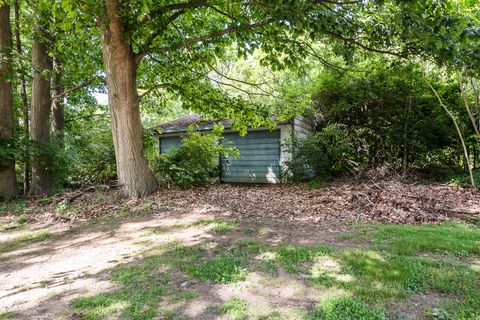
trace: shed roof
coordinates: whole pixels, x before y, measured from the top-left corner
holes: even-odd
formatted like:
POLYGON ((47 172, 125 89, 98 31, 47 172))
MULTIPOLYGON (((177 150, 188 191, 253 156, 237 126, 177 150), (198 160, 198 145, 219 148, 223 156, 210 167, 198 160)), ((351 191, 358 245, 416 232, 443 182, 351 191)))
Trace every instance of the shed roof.
MULTIPOLYGON (((215 124, 221 124, 227 129, 231 128, 232 121, 229 119, 223 119, 217 120, 212 118, 208 119, 198 114, 191 114, 159 125, 150 129, 153 135, 158 135, 183 132, 187 131, 189 126, 194 125, 198 126, 198 130, 208 130, 212 129, 215 124)), ((276 124, 282 124, 291 123, 291 119, 290 121, 279 122, 276 124)))
POLYGON ((230 127, 231 121, 228 119, 215 120, 214 118, 208 119, 202 118, 202 116, 198 114, 193 114, 183 117, 164 123, 152 128, 151 129, 154 134, 170 133, 186 131, 190 125, 197 125, 199 129, 208 129, 212 128, 214 124, 221 124, 225 127, 230 127))

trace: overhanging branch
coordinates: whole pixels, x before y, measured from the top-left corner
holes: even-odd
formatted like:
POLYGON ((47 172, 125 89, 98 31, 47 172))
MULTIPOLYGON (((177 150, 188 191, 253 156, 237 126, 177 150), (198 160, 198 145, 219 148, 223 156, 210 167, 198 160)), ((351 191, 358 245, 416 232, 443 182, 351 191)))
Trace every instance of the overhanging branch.
POLYGON ((56 101, 72 92, 76 91, 85 87, 89 85, 99 78, 97 77, 99 76, 94 76, 89 80, 79 85, 64 91, 62 93, 55 96, 51 97, 50 101, 56 101))
POLYGON ((254 29, 265 25, 271 22, 271 20, 267 21, 262 21, 250 24, 242 24, 236 27, 233 27, 222 30, 217 31, 207 34, 193 38, 187 39, 175 45, 167 47, 163 47, 156 50, 156 53, 162 53, 191 46, 192 45, 199 42, 234 33, 241 31, 253 30, 254 29))
POLYGON ((368 51, 370 51, 385 54, 393 55, 399 57, 403 58, 407 57, 404 54, 392 51, 378 49, 367 46, 353 38, 347 38, 341 35, 334 32, 328 31, 326 31, 325 34, 332 37, 340 40, 345 42, 346 43, 350 44, 355 45, 368 51))

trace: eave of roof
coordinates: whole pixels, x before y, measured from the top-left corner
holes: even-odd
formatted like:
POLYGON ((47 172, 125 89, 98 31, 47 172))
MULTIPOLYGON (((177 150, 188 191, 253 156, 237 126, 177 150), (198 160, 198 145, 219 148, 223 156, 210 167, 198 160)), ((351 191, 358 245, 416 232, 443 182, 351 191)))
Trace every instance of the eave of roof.
MULTIPOLYGON (((201 131, 205 131, 212 130, 216 124, 222 124, 226 130, 231 128, 231 120, 229 119, 214 120, 214 119, 207 120, 203 119, 200 115, 196 114, 192 114, 187 116, 176 119, 172 121, 167 122, 155 127, 149 129, 152 135, 157 136, 167 134, 171 134, 187 132, 190 126, 194 125, 196 130, 201 131)), ((283 122, 277 122, 277 124, 286 124, 291 123, 291 120, 283 122)))

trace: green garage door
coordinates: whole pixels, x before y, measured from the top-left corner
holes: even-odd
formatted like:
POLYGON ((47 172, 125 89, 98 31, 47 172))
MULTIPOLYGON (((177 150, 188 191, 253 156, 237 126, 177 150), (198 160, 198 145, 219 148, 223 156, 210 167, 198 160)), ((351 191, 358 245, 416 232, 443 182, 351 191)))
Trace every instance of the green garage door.
POLYGON ((241 137, 238 133, 224 133, 224 144, 227 146, 234 146, 240 151, 240 158, 227 158, 221 159, 221 181, 228 182, 274 183, 279 182, 280 178, 280 130, 274 131, 251 131, 245 137, 241 137))
POLYGON ((160 139, 160 151, 163 155, 163 153, 167 153, 176 149, 182 144, 182 140, 181 137, 164 137, 160 139))

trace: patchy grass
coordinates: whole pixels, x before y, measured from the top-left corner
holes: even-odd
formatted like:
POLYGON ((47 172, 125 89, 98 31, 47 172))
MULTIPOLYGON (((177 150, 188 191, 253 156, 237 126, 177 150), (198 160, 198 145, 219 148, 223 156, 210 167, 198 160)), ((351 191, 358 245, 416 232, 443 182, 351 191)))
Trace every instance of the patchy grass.
POLYGON ((0 243, 0 254, 16 250, 21 249, 29 245, 34 243, 43 241, 51 238, 54 236, 47 230, 37 231, 28 233, 14 238, 10 240, 0 243))
POLYGON ((0 312, 0 320, 7 320, 14 319, 14 318, 16 314, 13 312, 0 312))
POLYGON ((236 228, 236 224, 232 223, 233 222, 224 221, 220 220, 213 223, 212 231, 215 233, 220 234, 225 234, 231 231, 236 228))
POLYGON ((202 281, 210 280, 217 283, 228 283, 240 281, 245 279, 248 273, 241 260, 226 254, 221 253, 218 257, 187 268, 187 273, 196 278, 202 281))
POLYGON ((300 273, 306 271, 300 263, 308 262, 318 255, 322 255, 330 253, 333 251, 329 248, 324 246, 316 247, 300 247, 291 245, 280 247, 277 251, 278 261, 280 261, 287 272, 294 273, 300 273))
MULTIPOLYGON (((270 305, 273 309, 260 315, 257 305, 238 296, 230 297, 225 304, 215 307, 210 318, 239 319, 287 319, 291 318, 307 320, 368 319, 386 319, 398 303, 406 303, 416 296, 434 294, 443 298, 434 305, 418 305, 426 319, 478 319, 480 315, 480 268, 472 268, 472 260, 477 261, 480 256, 479 246, 480 232, 478 227, 459 223, 445 223, 440 225, 407 226, 385 225, 361 226, 343 238, 347 245, 341 248, 322 246, 299 246, 291 243, 276 245, 254 239, 229 242, 217 240, 187 247, 179 241, 151 249, 141 262, 120 265, 110 271, 112 282, 120 285, 117 290, 75 299, 73 304, 82 319, 103 319, 112 318, 135 319, 181 319, 186 317, 176 306, 180 303, 211 295, 210 289, 219 290, 217 286, 234 291, 237 285, 245 284, 257 286, 267 292, 271 288, 286 285, 285 272, 291 274, 290 278, 307 287, 325 293, 318 296, 318 300, 303 313, 297 309, 291 314, 274 310, 283 302, 272 301, 270 305), (252 274, 267 280, 261 284, 248 282, 252 274), (357 234, 360 238, 368 236, 371 241, 359 246, 357 234), (348 242, 356 245, 348 248, 348 242)), ((196 221, 195 226, 209 226, 207 232, 216 233, 213 227, 217 220, 196 221)), ((294 297, 303 297, 299 290, 294 297)))
POLYGON ((182 223, 162 226, 156 226, 149 229, 154 233, 159 234, 176 231, 189 228, 209 226, 211 227, 211 231, 218 234, 225 234, 232 230, 236 228, 236 224, 232 222, 227 221, 219 219, 203 219, 194 222, 186 224, 182 223))
POLYGON ((404 255, 413 255, 423 253, 428 253, 453 254, 463 256, 467 256, 473 254, 480 255, 480 228, 470 225, 459 223, 444 223, 437 225, 422 225, 418 226, 402 225, 384 225, 378 226, 374 235, 384 249, 395 254, 404 255))
POLYGON ((233 298, 225 304, 219 307, 218 308, 218 312, 225 315, 231 320, 243 320, 248 319, 250 315, 248 310, 247 303, 241 299, 233 298))
MULTIPOLYGON (((207 284, 217 283, 227 285, 247 279, 251 272, 265 273, 273 279, 278 276, 278 268, 304 278, 311 287, 339 290, 345 294, 321 300, 304 316, 304 320, 331 319, 386 319, 387 310, 399 301, 404 301, 416 294, 434 292, 446 295, 446 303, 432 310, 426 305, 423 312, 432 319, 439 315, 447 319, 473 319, 480 315, 480 270, 474 270, 464 258, 480 255, 475 245, 480 240, 478 227, 460 224, 445 223, 441 225, 410 226, 376 225, 368 232, 361 233, 373 235, 374 242, 371 248, 339 249, 323 246, 312 247, 293 245, 270 246, 255 240, 238 241, 233 246, 207 245, 185 246, 176 241, 159 248, 140 263, 121 265, 111 271, 113 281, 122 287, 115 291, 75 299, 73 304, 84 319, 103 319, 113 317, 128 319, 151 319, 158 317, 165 319, 181 319, 185 317, 177 310, 163 309, 170 303, 193 300, 203 293, 197 290, 185 289, 177 283, 194 279, 207 284), (424 253, 435 253, 431 257, 424 253)), ((237 297, 216 308, 217 313, 228 319, 249 319, 255 312, 247 302, 237 297)), ((206 220, 195 222, 195 226, 210 226, 218 221, 206 220)), ((260 319, 282 319, 281 315, 274 312, 260 319)), ((355 239, 355 231, 346 238, 355 239)))
POLYGON ((383 311, 371 307, 361 301, 350 298, 337 298, 335 299, 331 299, 322 302, 317 305, 309 318, 312 320, 342 320, 346 319, 355 320, 384 320, 388 319, 383 311))
POLYGON ((176 319, 174 310, 163 310, 159 308, 159 301, 163 300, 168 301, 184 301, 195 298, 198 294, 195 292, 190 292, 177 286, 173 286, 169 284, 170 278, 169 268, 164 265, 164 256, 160 255, 157 255, 145 258, 143 262, 138 264, 123 264, 111 270, 111 282, 121 285, 121 289, 92 296, 85 296, 73 300, 73 306, 81 313, 82 319, 90 320, 97 319, 103 319, 111 317, 120 317, 126 319, 139 319, 141 320, 152 319, 161 314, 167 319, 176 319))

